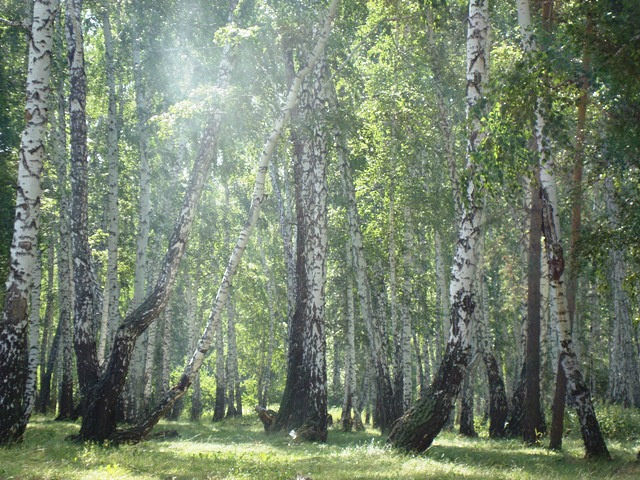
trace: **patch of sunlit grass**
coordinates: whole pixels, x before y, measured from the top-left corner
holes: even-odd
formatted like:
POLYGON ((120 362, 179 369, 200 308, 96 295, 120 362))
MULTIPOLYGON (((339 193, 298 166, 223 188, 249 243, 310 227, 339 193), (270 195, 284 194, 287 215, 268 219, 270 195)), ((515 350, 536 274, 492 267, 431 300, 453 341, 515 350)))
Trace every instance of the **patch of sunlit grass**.
POLYGON ((448 432, 441 434, 428 452, 420 455, 404 454, 389 447, 377 430, 345 434, 336 428, 331 430, 327 444, 297 443, 284 434, 266 435, 255 417, 227 420, 217 423, 166 422, 158 427, 178 430, 179 439, 147 441, 137 445, 122 445, 118 447, 90 444, 79 445, 63 439, 78 431, 78 425, 73 423, 59 423, 37 416, 28 428, 24 443, 0 450, 0 479, 118 479, 135 480, 158 479, 249 479, 292 480, 300 473, 316 480, 387 479, 411 480, 438 479, 570 480, 607 478, 625 480, 640 478, 640 465, 635 460, 635 445, 630 442, 609 442, 614 460, 610 462, 584 461, 581 442, 576 438, 565 439, 564 452, 556 453, 541 447, 530 448, 515 440, 468 439, 448 432))

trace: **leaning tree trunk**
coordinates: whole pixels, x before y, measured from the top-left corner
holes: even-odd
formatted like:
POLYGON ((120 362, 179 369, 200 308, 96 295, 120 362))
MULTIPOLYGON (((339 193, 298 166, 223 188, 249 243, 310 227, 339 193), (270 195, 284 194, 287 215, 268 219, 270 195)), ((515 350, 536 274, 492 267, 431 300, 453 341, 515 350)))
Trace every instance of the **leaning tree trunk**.
POLYGON ((450 290, 451 316, 451 329, 444 357, 432 385, 422 398, 402 417, 396 422, 389 436, 390 443, 396 447, 407 450, 422 451, 428 448, 446 423, 465 376, 471 353, 470 334, 475 307, 474 292, 474 282, 477 260, 477 245, 480 238, 481 206, 478 188, 473 178, 475 168, 474 161, 484 137, 480 125, 480 105, 484 96, 484 88, 488 71, 487 64, 488 54, 486 50, 489 30, 488 2, 484 0, 470 0, 467 39, 467 115, 470 127, 467 136, 467 166, 468 178, 459 222, 458 237, 452 270, 450 290))
POLYGON ((324 26, 316 44, 308 59, 307 64, 295 77, 289 90, 281 116, 277 119, 260 156, 251 204, 245 224, 239 235, 228 262, 211 311, 207 324, 198 344, 184 370, 178 383, 174 385, 148 416, 131 429, 119 432, 112 437, 118 440, 139 441, 147 436, 153 427, 167 410, 171 408, 175 401, 184 395, 200 368, 213 342, 213 332, 220 321, 222 312, 227 301, 230 283, 236 272, 252 231, 257 221, 261 206, 265 199, 264 189, 268 167, 278 142, 296 104, 301 82, 321 57, 329 35, 337 10, 338 0, 332 0, 324 26))
MULTIPOLYGON (((539 155, 543 218, 542 226, 545 239, 545 250, 551 283, 555 294, 558 310, 558 327, 561 345, 560 362, 566 377, 568 391, 575 402, 587 457, 610 457, 595 414, 589 389, 584 380, 573 347, 570 321, 568 317, 564 278, 564 258, 560 235, 559 213, 556 186, 553 170, 553 163, 550 153, 550 143, 546 133, 545 117, 546 113, 543 99, 538 97, 535 109, 535 135, 537 150, 539 155)), ((535 52, 537 48, 535 40, 532 34, 529 4, 528 0, 518 0, 518 19, 523 36, 523 47, 526 53, 535 52)))
MULTIPOLYGON (((376 406, 379 425, 383 431, 387 431, 399 415, 399 406, 393 401, 393 389, 383 342, 383 337, 374 317, 372 305, 371 290, 367 274, 367 267, 357 207, 354 185, 348 160, 348 148, 343 135, 339 129, 335 129, 334 134, 337 141, 336 155, 343 182, 343 192, 347 200, 347 216, 349 224, 349 234, 351 238, 351 254, 361 315, 363 320, 369 344, 369 350, 371 357, 371 363, 375 369, 376 406)), ((334 91, 330 90, 331 99, 334 103, 334 109, 338 107, 334 91)))
POLYGON ((106 349, 110 344, 112 335, 120 320, 119 309, 119 288, 117 274, 119 228, 118 195, 118 159, 119 155, 118 144, 118 127, 116 101, 114 50, 109 14, 109 9, 105 8, 103 14, 103 27, 105 47, 105 65, 108 93, 107 136, 106 155, 108 167, 107 234, 107 263, 106 280, 103 309, 103 317, 98 348, 98 360, 100 365, 104 365, 106 349))
POLYGON ((45 135, 48 112, 47 98, 50 90, 51 55, 53 42, 53 25, 58 2, 54 0, 35 0, 29 41, 25 115, 26 124, 21 137, 21 144, 18 156, 17 197, 6 292, 0 326, 0 409, 3 413, 0 417, 0 444, 11 443, 21 440, 29 418, 24 415, 23 400, 27 372, 24 360, 27 346, 27 306, 36 256, 41 188, 41 173, 43 168, 45 135))

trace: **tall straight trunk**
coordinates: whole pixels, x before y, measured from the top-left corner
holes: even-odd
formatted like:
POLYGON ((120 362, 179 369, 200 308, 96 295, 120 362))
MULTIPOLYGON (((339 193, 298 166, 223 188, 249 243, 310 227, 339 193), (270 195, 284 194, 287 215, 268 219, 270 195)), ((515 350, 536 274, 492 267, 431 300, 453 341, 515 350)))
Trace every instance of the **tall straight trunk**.
POLYGON ((45 135, 47 120, 51 56, 53 41, 53 24, 58 2, 54 0, 36 0, 34 4, 29 41, 26 88, 25 127, 22 133, 18 160, 17 193, 12 242, 10 249, 9 271, 0 326, 0 379, 0 409, 3 413, 0 417, 0 444, 12 443, 21 440, 29 418, 24 413, 23 401, 27 373, 24 358, 27 347, 28 302, 36 256, 41 188, 41 173, 43 168, 45 135))
POLYGON ((100 365, 104 364, 106 351, 120 319, 119 308, 119 288, 117 275, 118 265, 119 216, 118 207, 118 197, 119 161, 117 104, 114 55, 114 50, 109 13, 108 6, 103 13, 103 29, 105 45, 105 66, 108 91, 107 137, 106 156, 108 167, 107 234, 107 258, 106 281, 103 308, 103 318, 98 349, 98 358, 100 365))
POLYGON ((447 335, 450 330, 449 306, 446 276, 444 263, 444 256, 440 232, 436 230, 434 235, 435 239, 435 257, 436 289, 437 310, 438 314, 437 330, 440 334, 437 344, 436 352, 438 361, 441 361, 443 357, 443 347, 448 341, 447 335))
POLYGON ((267 279, 267 306, 269 313, 269 322, 267 342, 267 351, 261 375, 260 387, 258 393, 258 401, 260 405, 266 408, 268 404, 268 400, 271 383, 273 354, 275 343, 275 333, 276 313, 274 305, 276 298, 276 290, 272 271, 269 267, 264 251, 262 237, 259 242, 261 259, 267 279))
MULTIPOLYGON (((383 431, 387 431, 400 414, 399 406, 393 399, 393 390, 389 368, 384 347, 384 339, 380 330, 381 326, 376 321, 373 311, 370 282, 367 276, 367 266, 355 194, 355 189, 347 156, 348 152, 346 141, 340 131, 337 128, 334 132, 338 146, 336 150, 337 159, 343 182, 343 193, 347 200, 347 213, 351 243, 352 259, 360 310, 368 340, 371 363, 375 369, 376 408, 379 425, 383 431)), ((330 94, 335 103, 335 97, 331 89, 330 94)))
POLYGON ((342 402, 341 424, 343 431, 350 432, 354 425, 351 410, 357 407, 355 344, 355 323, 353 282, 352 273, 351 242, 348 240, 346 252, 346 264, 348 268, 346 276, 346 317, 347 322, 346 335, 345 372, 343 404, 342 402))
POLYGON ((403 411, 407 411, 411 404, 412 394, 412 357, 411 353, 412 329, 410 313, 410 305, 412 304, 411 267, 414 264, 412 255, 413 245, 413 238, 411 230, 411 221, 408 207, 405 207, 404 212, 405 226, 403 264, 404 273, 401 310, 400 340, 401 346, 402 384, 402 399, 403 411))
MULTIPOLYGON (((611 402, 621 404, 627 407, 640 407, 640 386, 637 351, 633 341, 633 329, 631 315, 630 301, 623 285, 626 273, 626 265, 624 252, 619 247, 612 247, 609 253, 610 271, 610 289, 612 293, 613 313, 612 319, 613 328, 609 374, 608 397, 611 402)), ((613 230, 618 229, 620 224, 619 215, 619 209, 614 196, 614 187, 611 177, 607 177, 604 182, 606 207, 610 225, 613 230)))
POLYGON ((487 375, 489 394, 489 418, 490 422, 489 431, 490 438, 500 438, 505 436, 505 424, 508 412, 508 405, 503 378, 492 347, 493 343, 490 339, 489 324, 487 283, 484 273, 484 238, 478 248, 479 264, 481 268, 478 272, 478 279, 477 292, 480 298, 480 310, 475 318, 477 322, 476 328, 477 344, 478 351, 482 358, 487 375))
MULTIPOLYGON (((136 258, 134 278, 134 293, 130 310, 136 309, 143 302, 147 289, 146 282, 149 277, 148 252, 148 247, 150 227, 150 176, 148 142, 148 124, 149 112, 147 95, 144 78, 144 72, 141 55, 141 35, 137 34, 132 37, 132 43, 131 47, 132 55, 136 112, 136 130, 139 161, 139 174, 138 219, 136 245, 136 258)), ((148 348, 144 349, 142 342, 138 342, 135 347, 133 361, 127 387, 128 392, 130 415, 137 419, 139 406, 143 409, 147 408, 148 391, 145 395, 145 389, 148 372, 145 359, 148 354, 148 348)), ((132 15, 131 27, 134 32, 138 32, 139 28, 138 23, 143 13, 135 5, 132 15)), ((156 327, 151 327, 154 331, 146 333, 147 343, 154 335, 156 327)))
POLYGON ((31 415, 35 402, 36 396, 37 374, 38 362, 40 355, 39 349, 41 316, 40 315, 41 304, 42 256, 41 252, 37 246, 36 261, 33 273, 33 282, 30 294, 31 300, 29 308, 28 335, 27 366, 27 376, 23 404, 24 412, 24 416, 27 422, 31 415))
POLYGON ((327 390, 325 325, 324 321, 327 239, 327 196, 326 173, 328 142, 325 115, 327 99, 326 82, 329 70, 322 55, 310 75, 306 77, 300 90, 299 125, 294 134, 294 162, 297 227, 296 264, 298 286, 295 312, 292 323, 287 371, 287 381, 276 423, 276 428, 296 429, 301 437, 310 440, 327 441, 327 390))
POLYGON ((540 398, 540 302, 541 256, 542 214, 542 203, 540 193, 539 173, 536 168, 535 177, 531 183, 531 202, 529 240, 528 271, 527 318, 527 334, 525 363, 526 367, 525 373, 524 415, 523 419, 522 432, 524 441, 532 445, 539 441, 539 435, 546 430, 543 422, 540 398))
MULTIPOLYGON (((590 68, 590 54, 585 44, 582 66, 584 71, 581 82, 581 94, 578 105, 577 126, 572 188, 571 193, 572 208, 570 245, 569 254, 569 269, 567 281, 567 306, 570 324, 572 328, 576 325, 575 297, 577 292, 579 267, 578 269, 577 246, 579 241, 581 226, 582 192, 582 183, 586 112, 589 99, 589 87, 588 72, 590 68)), ((550 448, 560 450, 562 443, 564 415, 566 392, 566 377, 564 371, 560 366, 560 358, 559 356, 556 377, 556 385, 552 411, 552 422, 550 436, 550 448)), ((587 33, 591 30, 590 19, 587 19, 587 33)))
POLYGON ((475 307, 474 292, 474 282, 477 260, 477 245, 480 238, 482 205, 479 200, 479 186, 474 183, 475 158, 484 137, 480 125, 480 105, 484 96, 484 89, 488 72, 487 62, 488 54, 487 48, 489 27, 488 4, 487 0, 470 0, 467 37, 467 80, 466 95, 469 130, 467 136, 467 183, 464 190, 465 196, 459 220, 458 237, 451 276, 450 292, 451 314, 451 331, 442 363, 429 390, 394 426, 388 438, 395 447, 415 451, 422 451, 428 448, 446 423, 465 376, 471 353, 470 334, 475 307))
POLYGON ((78 379, 81 392, 85 395, 98 378, 99 370, 95 332, 93 318, 93 307, 94 295, 91 268, 91 254, 88 238, 88 176, 86 102, 86 86, 87 82, 84 61, 84 51, 82 25, 82 0, 67 0, 66 19, 66 34, 70 81, 69 107, 71 134, 71 230, 73 265, 74 300, 73 305, 74 329, 74 348, 77 358, 78 379))
MULTIPOLYGON (((197 290, 190 293, 190 302, 192 314, 189 318, 191 322, 190 326, 188 351, 195 349, 198 338, 198 334, 202 321, 202 308, 198 305, 197 290)), ((194 378, 191 396, 191 407, 189 417, 191 421, 199 421, 202 414, 202 402, 199 372, 194 378)), ((192 284, 196 286, 200 284, 200 269, 197 267, 195 280, 192 284)))
POLYGON ((223 420, 225 413, 226 377, 224 359, 224 342, 223 327, 222 320, 216 324, 215 336, 216 356, 215 379, 216 383, 214 412, 213 417, 213 421, 223 420))
POLYGON ((233 296, 233 287, 230 288, 229 299, 227 309, 228 313, 227 334, 227 343, 228 347, 226 371, 227 375, 228 400, 227 411, 227 417, 242 416, 242 410, 241 389, 239 379, 235 321, 235 304, 233 296))
POLYGON ((392 342, 392 351, 394 371, 394 382, 393 386, 394 394, 394 402, 401 407, 400 413, 404 413, 405 410, 403 402, 403 386, 404 380, 403 375, 401 330, 399 330, 399 312, 398 303, 397 270, 395 233, 395 203, 393 182, 392 178, 389 190, 388 235, 388 261, 389 265, 388 270, 389 275, 388 288, 388 298, 391 316, 390 335, 392 342))
MULTIPOLYGON (((545 250, 551 283, 554 289, 558 311, 558 326, 561 345, 560 362, 566 378, 568 392, 575 401, 587 457, 610 457, 596 417, 589 390, 582 376, 573 347, 572 331, 567 309, 564 278, 564 258, 560 235, 559 213, 553 161, 550 152, 550 143, 546 133, 544 100, 539 97, 536 102, 535 115, 535 136, 540 166, 540 174, 542 197, 543 221, 542 225, 545 238, 545 250)), ((529 5, 528 0, 518 0, 518 20, 522 32, 525 54, 538 50, 532 32, 529 5)))
POLYGON ((252 231, 257 221, 261 206, 265 199, 264 189, 268 167, 285 126, 289 120, 298 100, 298 94, 303 79, 311 71, 322 55, 337 11, 338 0, 332 0, 329 6, 327 16, 315 47, 308 57, 306 66, 297 73, 290 87, 285 104, 280 116, 276 121, 260 155, 255 183, 247 219, 239 235, 228 262, 215 298, 213 307, 203 333, 177 384, 173 386, 152 412, 132 429, 120 432, 114 437, 121 440, 136 441, 145 438, 164 413, 184 394, 198 372, 212 344, 214 331, 221 318, 221 313, 227 301, 230 283, 236 272, 252 231))
POLYGON ((46 414, 50 405, 51 399, 51 381, 61 348, 62 334, 62 325, 60 322, 56 329, 47 358, 47 362, 42 371, 41 375, 40 390, 38 398, 38 404, 37 408, 39 413, 46 414))
MULTIPOLYGON (((293 252, 292 241, 291 221, 289 211, 286 202, 289 196, 283 197, 279 184, 277 171, 275 161, 270 164, 271 183, 278 206, 280 231, 283 243, 283 250, 286 269, 287 293, 287 325, 291 326, 291 322, 295 309, 295 304, 297 292, 295 257, 293 252)), ((289 191, 288 186, 287 170, 285 167, 284 171, 283 182, 285 193, 289 191)))
POLYGON ((170 373, 171 359, 172 337, 172 323, 173 317, 172 312, 167 309, 166 308, 162 325, 161 362, 161 368, 158 392, 159 396, 164 396, 170 387, 170 373))
POLYGON ((53 290, 54 274, 54 254, 55 250, 54 245, 54 239, 50 239, 47 251, 47 285, 45 313, 44 317, 42 338, 40 346, 39 363, 39 369, 40 375, 39 379, 38 398, 36 405, 37 412, 46 413, 46 403, 43 402, 42 397, 43 391, 47 388, 47 398, 50 393, 50 378, 46 380, 47 358, 47 351, 49 348, 49 337, 53 319, 55 295, 53 290), (45 388, 45 380, 47 384, 45 388))

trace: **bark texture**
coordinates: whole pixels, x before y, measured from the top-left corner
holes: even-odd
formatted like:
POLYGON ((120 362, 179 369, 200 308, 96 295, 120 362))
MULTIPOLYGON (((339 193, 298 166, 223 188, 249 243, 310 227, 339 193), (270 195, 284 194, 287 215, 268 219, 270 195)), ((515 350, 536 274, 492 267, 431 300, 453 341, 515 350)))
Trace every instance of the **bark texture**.
POLYGON ((53 41, 53 25, 58 2, 54 0, 34 0, 28 55, 25 116, 26 125, 22 133, 18 161, 17 193, 12 242, 10 249, 10 260, 5 299, 0 324, 0 412, 0 444, 21 441, 29 417, 24 415, 23 401, 27 372, 24 360, 27 348, 28 300, 35 267, 41 191, 41 178, 44 156, 44 144, 48 113, 48 97, 50 89, 51 56, 53 41))

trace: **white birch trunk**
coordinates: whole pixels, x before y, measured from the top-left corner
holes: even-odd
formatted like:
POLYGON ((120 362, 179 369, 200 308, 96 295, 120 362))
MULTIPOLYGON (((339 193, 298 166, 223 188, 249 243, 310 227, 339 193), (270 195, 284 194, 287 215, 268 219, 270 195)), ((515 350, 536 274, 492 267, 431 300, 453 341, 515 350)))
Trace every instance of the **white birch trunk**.
POLYGON ((475 166, 474 159, 484 138, 480 123, 481 115, 480 107, 488 73, 488 43, 489 17, 487 0, 470 0, 467 37, 466 76, 466 111, 468 120, 466 169, 468 178, 464 193, 465 199, 462 205, 449 291, 451 307, 451 327, 445 355, 429 392, 396 423, 389 437, 391 443, 400 448, 421 451, 429 447, 447 421, 451 409, 459 392, 471 355, 471 331, 474 312, 476 306, 474 298, 474 284, 477 262, 477 245, 480 239, 482 206, 474 179, 475 166))
POLYGON ((44 144, 48 113, 48 98, 50 87, 51 56, 53 41, 53 25, 58 2, 54 0, 36 0, 34 4, 28 50, 25 116, 26 125, 22 133, 18 161, 17 193, 12 242, 10 249, 9 273, 6 285, 6 293, 0 325, 0 409, 3 413, 0 419, 0 443, 12 443, 21 439, 29 418, 22 405, 27 374, 24 363, 27 345, 27 308, 29 292, 35 267, 41 190, 41 178, 44 156, 44 144))
POLYGON ((443 248, 440 232, 436 230, 434 234, 435 240, 435 262, 437 310, 439 316, 438 329, 441 335, 437 344, 436 352, 438 360, 443 359, 443 347, 447 342, 447 336, 450 329, 449 302, 443 248))
POLYGON ((108 165, 107 233, 107 267, 100 340, 98 350, 98 357, 100 365, 104 364, 106 349, 110 342, 120 320, 119 308, 119 288, 117 274, 119 228, 118 195, 119 161, 118 138, 118 125, 116 101, 114 50, 109 14, 109 9, 105 8, 103 15, 103 27, 105 46, 105 64, 108 93, 107 137, 106 158, 108 165))
POLYGON ((262 235, 259 240, 259 244, 261 259, 267 280, 267 306, 269 313, 269 322, 267 343, 267 351, 262 374, 262 382, 260 390, 258 393, 258 400, 261 406, 266 408, 268 403, 268 396, 271 383, 273 354, 275 343, 275 336, 274 332, 276 319, 276 313, 274 303, 276 296, 276 290, 272 272, 269 266, 264 251, 263 240, 262 235))
POLYGON ((27 380, 25 386, 24 409, 24 417, 29 418, 33 410, 36 396, 37 372, 38 364, 40 353, 39 346, 41 317, 40 319, 41 299, 41 282, 42 278, 41 253, 38 248, 36 252, 36 262, 33 273, 33 285, 30 294, 31 299, 30 306, 28 330, 29 328, 28 339, 27 372, 27 380))

